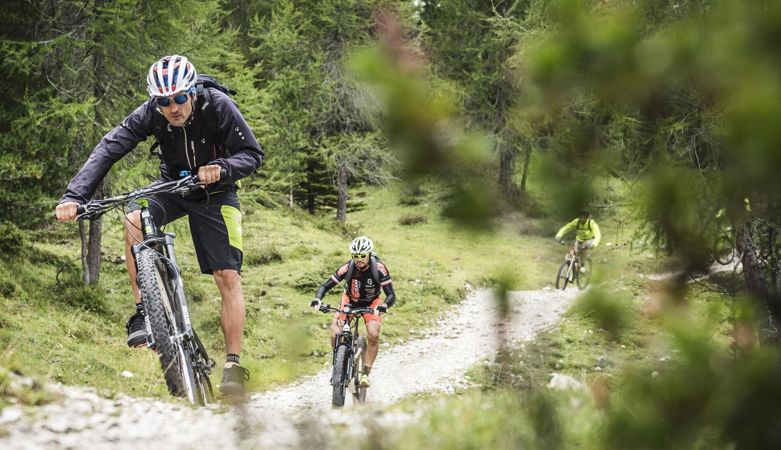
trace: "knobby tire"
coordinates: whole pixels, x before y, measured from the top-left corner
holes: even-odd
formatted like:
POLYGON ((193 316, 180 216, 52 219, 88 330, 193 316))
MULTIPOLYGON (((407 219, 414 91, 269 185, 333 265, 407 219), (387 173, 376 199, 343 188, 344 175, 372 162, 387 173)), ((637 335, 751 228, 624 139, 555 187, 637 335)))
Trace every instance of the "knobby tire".
POLYGON ((556 289, 565 290, 567 285, 569 282, 569 274, 568 272, 570 264, 570 261, 564 261, 559 268, 557 273, 556 284, 556 289))
POLYGON ((344 407, 346 391, 346 386, 349 381, 347 378, 348 358, 349 350, 346 344, 342 344, 337 347, 334 361, 333 374, 333 386, 332 403, 334 407, 344 407))
POLYGON ((187 382, 194 389, 194 378, 191 363, 182 348, 174 343, 171 339, 174 330, 175 317, 173 311, 174 306, 170 291, 166 288, 167 274, 163 265, 158 262, 159 254, 152 249, 144 249, 136 255, 137 273, 137 280, 145 313, 148 319, 163 373, 169 392, 175 396, 188 396, 187 382), (189 380, 185 380, 186 375, 189 380))

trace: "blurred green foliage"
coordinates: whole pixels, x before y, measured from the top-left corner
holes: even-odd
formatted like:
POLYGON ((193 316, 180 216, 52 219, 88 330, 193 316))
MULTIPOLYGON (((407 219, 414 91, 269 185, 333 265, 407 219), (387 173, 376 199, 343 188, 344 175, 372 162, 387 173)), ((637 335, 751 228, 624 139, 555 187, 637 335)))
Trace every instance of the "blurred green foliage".
MULTIPOLYGON (((534 214, 569 220, 579 207, 590 206, 599 222, 620 212, 630 216, 638 248, 651 243, 675 270, 666 283, 626 282, 608 268, 567 319, 586 327, 555 337, 526 364, 522 355, 500 361, 501 374, 482 383, 499 393, 452 399, 391 445, 475 448, 776 448, 781 447, 781 398, 778 347, 760 345, 763 335, 777 334, 781 315, 780 250, 781 197, 781 4, 767 0, 511 1, 273 1, 150 2, 150 9, 125 0, 98 5, 76 0, 42 5, 17 0, 3 3, 0 75, 8 92, 0 109, 0 249, 10 254, 32 245, 20 230, 47 222, 54 202, 100 136, 143 100, 143 75, 149 63, 164 53, 187 52, 199 68, 238 88, 240 106, 268 151, 268 164, 261 176, 248 180, 246 192, 263 204, 247 203, 253 216, 268 218, 266 208, 293 203, 314 212, 333 201, 335 177, 348 173, 348 183, 377 183, 396 175, 409 184, 400 202, 411 208, 432 200, 420 189, 424 182, 445 187, 440 215, 412 212, 417 236, 441 231, 442 219, 470 231, 440 251, 452 262, 465 253, 459 246, 478 242, 500 212, 516 207, 507 199, 530 173, 542 180, 534 214), (724 298, 692 287, 685 282, 711 264, 716 211, 724 207, 743 266, 724 298), (541 390, 554 369, 584 375, 589 395, 549 395, 541 390), (618 195, 609 185, 616 178, 631 189, 618 195), (515 157, 526 157, 523 169, 515 168, 515 157), (705 296, 716 313, 698 304, 705 296), (586 344, 600 348, 595 359, 586 344)), ((254 242, 247 265, 288 269, 257 277, 248 287, 248 318, 290 324, 291 299, 310 294, 342 259, 339 239, 361 232, 395 233, 359 213, 363 224, 285 217, 284 226, 315 235, 325 250, 276 230, 282 244, 254 242)), ((53 345, 53 333, 30 337, 54 361, 67 353, 101 374, 107 364, 74 351, 85 339, 100 347, 107 322, 118 322, 119 312, 101 298, 110 291, 77 288, 75 268, 55 290, 54 309, 68 307, 75 317, 54 320, 67 326, 66 347, 53 345)), ((397 307, 410 326, 423 326, 422 313, 432 311, 432 297, 450 304, 458 300, 452 284, 467 279, 457 267, 443 276, 443 262, 409 260, 406 273, 394 272, 410 298, 397 307), (446 287, 427 279, 441 276, 446 287)), ((264 329, 249 331, 265 364, 253 368, 267 385, 292 378, 294 369, 318 365, 302 359, 296 343, 321 351, 308 329, 280 325, 278 335, 264 329)), ((26 281, 4 269, 0 292, 14 320, 1 319, 4 343, 12 344, 11 326, 39 319, 25 315, 27 302, 49 304, 30 297, 26 281)), ((153 175, 156 162, 136 151, 107 182, 108 192, 134 186, 153 175)), ((511 276, 468 273, 471 280, 489 280, 504 292, 518 281, 511 276)), ((548 224, 520 215, 518 228, 544 235, 548 224)), ((188 279, 200 308, 214 307, 202 285, 188 279)), ((219 323, 213 315, 197 326, 218 335, 219 323)), ((51 377, 70 380, 68 373, 52 365, 51 377)), ((147 381, 157 375, 153 360, 145 374, 147 381)), ((497 248, 487 252, 508 258, 509 249, 497 248)), ((541 247, 530 245, 524 263, 541 247)), ((50 294, 49 284, 36 289, 50 294)))

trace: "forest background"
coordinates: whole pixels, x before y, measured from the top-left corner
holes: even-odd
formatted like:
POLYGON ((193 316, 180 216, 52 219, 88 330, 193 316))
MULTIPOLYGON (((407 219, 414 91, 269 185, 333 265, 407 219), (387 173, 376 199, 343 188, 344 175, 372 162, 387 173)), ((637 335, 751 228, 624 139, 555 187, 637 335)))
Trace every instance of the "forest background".
MULTIPOLYGON (((781 144, 781 9, 777 2, 655 0, 629 1, 458 0, 446 1, 337 0, 327 1, 58 1, 3 1, 0 78, 5 96, 0 101, 0 275, 2 364, 74 383, 86 381, 65 371, 57 376, 19 358, 33 349, 20 342, 33 321, 30 311, 77 311, 87 323, 120 322, 122 273, 107 266, 116 238, 103 237, 108 221, 79 225, 53 224, 52 212, 67 183, 101 137, 146 98, 143 79, 150 64, 164 54, 186 54, 201 72, 211 74, 237 91, 235 98, 268 155, 262 171, 245 182, 242 200, 250 214, 282 227, 295 237, 299 227, 305 242, 339 238, 345 241, 362 230, 349 217, 371 208, 385 185, 392 188, 406 225, 441 220, 457 242, 482 242, 510 221, 516 233, 532 236, 531 249, 583 206, 590 208, 598 219, 619 218, 611 226, 626 228, 628 247, 654 252, 656 268, 675 272, 667 283, 622 290, 609 270, 582 301, 573 320, 598 325, 600 345, 617 355, 631 343, 637 354, 651 353, 652 344, 632 338, 640 326, 650 336, 659 328, 675 359, 660 372, 651 357, 606 374, 589 374, 589 406, 573 413, 571 404, 506 374, 521 370, 523 358, 511 352, 481 375, 483 390, 456 400, 464 408, 433 407, 414 439, 470 437, 473 444, 620 447, 709 447, 768 448, 780 446, 781 394, 777 323, 781 314, 778 247, 781 144), (714 242, 727 223, 742 269, 718 277, 706 287, 691 287, 686 280, 710 267, 714 242), (493 405, 485 420, 452 432, 443 416, 459 412, 466 417, 485 400, 493 405), (429 202, 436 206, 433 218, 413 208, 429 202), (530 427, 514 427, 515 420, 528 420, 530 427)), ((158 163, 141 145, 114 168, 95 196, 118 194, 152 180, 158 163)), ((314 289, 342 257, 343 242, 328 242, 312 266, 285 266, 293 281, 265 280, 265 290, 277 283, 314 289)), ((288 249, 258 238, 246 259, 261 266, 311 257, 306 248, 288 249)), ((469 276, 491 286, 537 288, 542 276, 530 269, 526 280, 502 270, 469 276)), ((431 287, 410 287, 409 296, 459 300, 456 279, 431 287)), ((541 364, 554 364, 580 347, 552 349, 540 344, 541 364)), ((408 309, 398 338, 424 322, 408 309)), ((207 298, 207 285, 188 278, 191 298, 207 298)), ((100 340, 86 328, 75 334, 75 342, 100 340)), ((278 364, 276 381, 293 377, 278 364)), ((288 286, 279 297, 305 295, 288 286)), ((217 335, 216 322, 200 324, 217 335)), ((436 266, 421 278, 436 278, 436 266)), ((50 344, 62 337, 53 328, 50 344)))

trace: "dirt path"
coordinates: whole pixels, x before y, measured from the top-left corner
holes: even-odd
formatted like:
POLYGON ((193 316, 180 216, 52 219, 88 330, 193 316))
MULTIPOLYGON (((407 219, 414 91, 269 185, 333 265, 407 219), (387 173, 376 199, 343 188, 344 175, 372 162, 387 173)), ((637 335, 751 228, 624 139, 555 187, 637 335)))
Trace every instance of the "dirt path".
POLYGON ((185 405, 168 403, 157 400, 120 396, 114 399, 101 398, 91 390, 53 385, 62 400, 29 410, 14 406, 5 408, 0 415, 0 448, 26 449, 101 448, 121 449, 190 448, 333 448, 335 429, 358 423, 378 423, 383 426, 413 418, 383 413, 383 407, 415 393, 437 391, 449 392, 466 382, 464 374, 471 366, 495 354, 500 329, 507 340, 527 340, 554 324, 575 298, 577 290, 558 291, 545 289, 537 291, 514 292, 510 294, 511 315, 506 323, 497 323, 497 303, 488 290, 472 291, 461 305, 453 309, 436 329, 422 337, 389 349, 381 349, 372 377, 367 406, 357 407, 349 404, 343 410, 335 411, 330 407, 330 373, 327 369, 281 389, 252 395, 245 404, 230 407, 226 413, 216 409, 193 409, 185 405), (370 416, 373 421, 361 420, 370 416))

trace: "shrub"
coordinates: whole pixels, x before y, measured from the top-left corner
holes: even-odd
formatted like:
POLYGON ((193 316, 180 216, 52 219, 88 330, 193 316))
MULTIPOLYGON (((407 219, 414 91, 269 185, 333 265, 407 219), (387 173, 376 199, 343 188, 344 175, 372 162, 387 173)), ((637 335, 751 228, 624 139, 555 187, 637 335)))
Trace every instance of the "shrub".
POLYGON ((244 257, 244 262, 248 265, 262 265, 282 261, 283 257, 277 249, 275 244, 272 243, 261 247, 257 249, 249 249, 244 257))
POLYGON ((410 213, 402 216, 398 219, 399 224, 409 226, 407 225, 412 225, 419 224, 427 222, 427 218, 421 214, 410 213))
POLYGON ((25 247, 26 241, 25 233, 17 227, 12 222, 0 222, 0 253, 7 255, 19 254, 24 247, 25 247))

